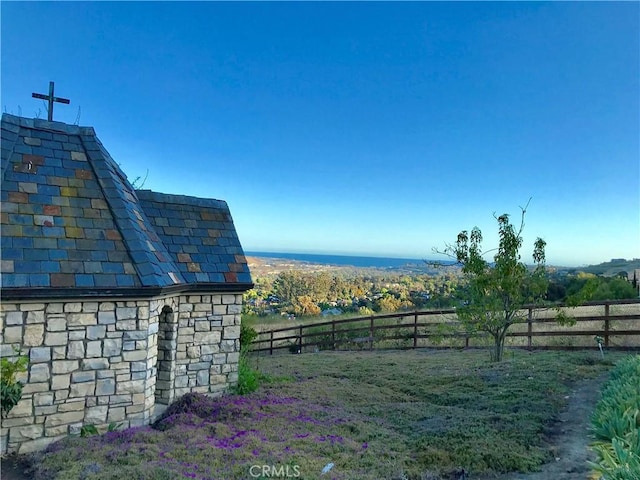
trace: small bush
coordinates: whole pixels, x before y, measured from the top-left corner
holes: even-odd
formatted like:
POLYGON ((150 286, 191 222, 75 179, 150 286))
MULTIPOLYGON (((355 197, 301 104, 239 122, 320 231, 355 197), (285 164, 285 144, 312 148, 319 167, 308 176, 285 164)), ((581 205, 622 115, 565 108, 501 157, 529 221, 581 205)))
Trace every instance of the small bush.
POLYGON ((239 362, 238 379, 238 384, 234 387, 233 392, 239 395, 245 395, 253 392, 257 390, 260 384, 260 373, 255 369, 250 366, 248 358, 245 354, 241 354, 239 362))
POLYGON ((601 399, 592 418, 592 431, 596 439, 593 448, 598 456, 597 462, 589 462, 601 480, 638 480, 640 469, 640 354, 620 362, 612 371, 610 379, 603 390, 601 399))
POLYGON ((240 339, 240 345, 241 351, 248 351, 251 345, 258 335, 258 332, 253 328, 243 323, 241 324, 240 339))
POLYGON ((5 358, 0 359, 0 383, 1 415, 4 419, 20 400, 22 395, 23 384, 16 380, 16 374, 27 371, 28 361, 28 357, 20 354, 20 350, 14 349, 17 355, 17 360, 12 360, 5 358))

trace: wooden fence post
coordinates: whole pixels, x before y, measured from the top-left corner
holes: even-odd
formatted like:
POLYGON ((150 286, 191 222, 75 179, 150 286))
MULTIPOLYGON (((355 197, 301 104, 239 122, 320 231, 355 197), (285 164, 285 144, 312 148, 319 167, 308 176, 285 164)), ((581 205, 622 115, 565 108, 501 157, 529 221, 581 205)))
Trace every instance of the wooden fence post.
POLYGON ((374 319, 373 314, 370 319, 369 338, 370 336, 369 345, 369 349, 372 350, 373 350, 374 327, 374 319))
POLYGON ((609 341, 610 319, 610 305, 609 303, 605 303, 605 309, 604 330, 604 346, 607 347, 609 346, 609 341))
POLYGON ((527 346, 528 350, 532 350, 532 307, 529 307, 528 311, 527 328, 527 346))
POLYGON ((299 353, 302 353, 303 332, 303 326, 300 326, 299 329, 299 353))
POLYGON ((270 355, 274 354, 273 353, 273 330, 271 330, 270 333, 270 355))
POLYGON ((336 348, 336 341, 335 337, 336 329, 336 324, 335 320, 332 320, 332 349, 335 350, 336 348))
POLYGON ((418 331, 418 316, 417 312, 415 312, 414 317, 414 324, 413 343, 413 349, 417 349, 418 331))

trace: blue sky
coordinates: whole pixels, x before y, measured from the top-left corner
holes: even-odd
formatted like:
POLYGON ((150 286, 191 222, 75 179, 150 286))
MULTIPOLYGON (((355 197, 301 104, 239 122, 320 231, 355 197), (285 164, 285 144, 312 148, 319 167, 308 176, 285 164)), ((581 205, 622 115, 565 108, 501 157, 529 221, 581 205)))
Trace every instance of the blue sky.
POLYGON ((454 241, 459 230, 480 226, 488 249, 497 243, 494 214, 509 213, 518 221, 519 209, 532 196, 526 220, 524 259, 529 259, 536 236, 546 239, 548 263, 571 265, 595 263, 619 257, 640 257, 640 3, 564 3, 424 3, 2 2, 1 88, 3 112, 47 118, 43 101, 30 98, 32 92, 46 93, 49 80, 56 81, 56 95, 72 99, 70 105, 55 105, 54 119, 94 127, 105 146, 131 179, 149 174, 144 187, 163 192, 217 198, 228 201, 245 250, 283 251, 432 258, 432 249, 454 241))

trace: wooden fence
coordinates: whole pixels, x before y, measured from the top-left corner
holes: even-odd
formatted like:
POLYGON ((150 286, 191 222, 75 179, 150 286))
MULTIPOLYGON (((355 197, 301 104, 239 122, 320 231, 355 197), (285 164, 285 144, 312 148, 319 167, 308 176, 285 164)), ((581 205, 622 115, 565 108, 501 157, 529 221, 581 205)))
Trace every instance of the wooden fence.
MULTIPOLYGON (((295 353, 323 350, 343 350, 421 348, 470 348, 490 345, 494 339, 485 334, 470 335, 456 318, 455 309, 397 313, 328 321, 262 331, 252 345, 252 351, 273 353, 280 351, 295 353)), ((521 313, 526 314, 526 320, 512 325, 507 334, 505 346, 532 349, 564 349, 596 347, 595 336, 602 337, 604 348, 629 349, 640 349, 640 300, 622 300, 587 304, 576 307, 558 307, 575 320, 574 326, 561 326, 556 321, 557 307, 527 307, 521 313)))

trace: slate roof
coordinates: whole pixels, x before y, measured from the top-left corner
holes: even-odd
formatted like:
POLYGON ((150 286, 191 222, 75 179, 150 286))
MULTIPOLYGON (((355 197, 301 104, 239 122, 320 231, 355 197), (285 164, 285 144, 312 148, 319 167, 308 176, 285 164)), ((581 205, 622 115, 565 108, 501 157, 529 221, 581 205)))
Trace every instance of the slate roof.
POLYGON ((135 191, 122 171, 98 139, 93 128, 3 114, 2 119, 1 188, 0 199, 2 298, 122 295, 132 296, 178 290, 193 291, 244 291, 252 286, 248 267, 227 205, 224 201, 158 193, 145 190, 135 191))

